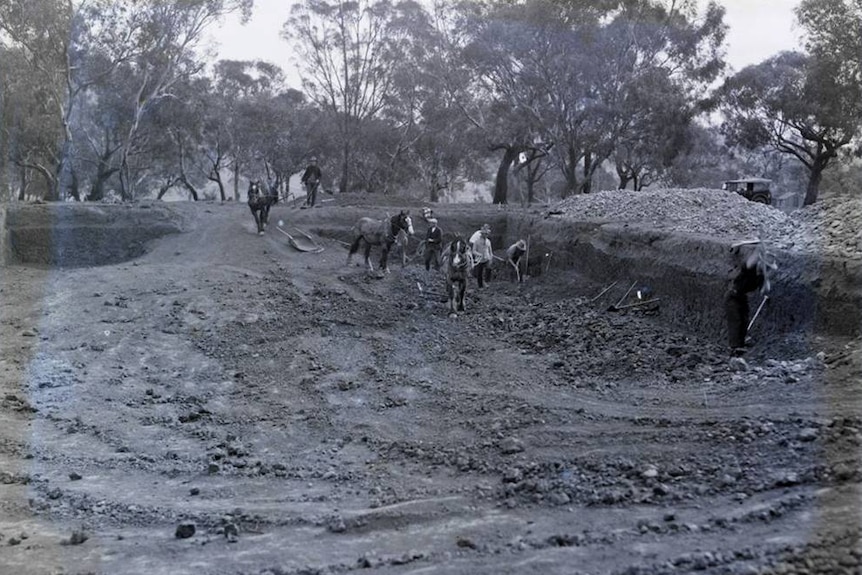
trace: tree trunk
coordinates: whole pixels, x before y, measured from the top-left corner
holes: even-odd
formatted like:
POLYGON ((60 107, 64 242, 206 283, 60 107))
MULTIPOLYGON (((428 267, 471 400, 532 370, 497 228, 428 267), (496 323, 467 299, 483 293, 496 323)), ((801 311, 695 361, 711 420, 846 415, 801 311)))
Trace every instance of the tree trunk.
POLYGON ((433 203, 438 203, 440 200, 440 190, 446 187, 440 184, 440 158, 439 153, 435 151, 434 157, 432 163, 430 178, 430 194, 429 201, 433 203))
POLYGON ((616 171, 619 180, 618 187, 619 190, 625 190, 628 184, 631 179, 631 175, 629 170, 624 166, 618 163, 616 166, 616 171))
POLYGON ((189 192, 194 201, 198 201, 199 197, 196 189, 187 178, 185 167, 185 160, 184 147, 181 142, 179 146, 180 154, 180 173, 178 180, 189 192))
POLYGON ((48 199, 57 189, 56 179, 49 169, 38 164, 29 164, 24 167, 35 169, 37 173, 41 175, 45 181, 45 192, 43 195, 42 199, 48 201, 57 201, 48 199))
POLYGON ((588 194, 591 192, 592 184, 592 175, 594 170, 592 164, 592 153, 588 151, 584 152, 583 169, 583 173, 584 179, 581 186, 581 193, 588 194))
POLYGON ((819 193, 819 188, 822 178, 823 169, 815 162, 809 173, 809 178, 806 189, 805 197, 803 202, 803 206, 808 206, 813 204, 817 201, 819 193))
POLYGON ((342 152, 342 165, 341 176, 339 186, 339 193, 345 193, 348 191, 349 175, 349 146, 345 133, 345 141, 342 152))
POLYGON ((195 187, 191 184, 184 173, 180 176, 179 180, 187 190, 190 194, 194 202, 199 200, 199 196, 198 192, 195 187))
POLYGON ((172 187, 176 185, 178 178, 173 176, 169 176, 163 184, 161 185, 157 194, 157 199, 161 200, 164 196, 172 187))
POLYGON ((112 175, 118 171, 117 168, 108 168, 107 166, 100 162, 95 180, 91 186, 91 190, 87 197, 88 201, 100 201, 104 199, 104 185, 112 175))
POLYGON ((495 180, 495 185, 493 199, 493 204, 507 204, 508 188, 508 176, 510 167, 512 163, 518 156, 521 150, 518 146, 506 146, 504 154, 499 164, 495 180))
POLYGON ((54 174, 52 178, 45 178, 49 181, 49 186, 43 199, 46 201, 59 201, 65 188, 65 182, 69 167, 68 164, 69 142, 64 142, 61 148, 57 166, 54 174))
POLYGON ((563 170, 566 181, 566 189, 565 196, 571 195, 577 193, 579 188, 577 180, 577 175, 578 153, 572 145, 568 145, 566 154, 567 158, 563 166, 563 170))
POLYGON ((240 201, 239 179, 240 167, 238 159, 234 159, 234 172, 233 176, 234 192, 234 200, 238 202, 240 201))
POLYGON ((74 169, 71 172, 71 178, 69 190, 70 190, 70 194, 76 202, 81 202, 79 187, 79 181, 77 173, 74 169))
POLYGON ((26 197, 26 190, 28 185, 27 176, 27 170, 24 166, 20 166, 20 187, 18 195, 18 201, 25 201, 26 197))
POLYGON ((221 177, 220 171, 216 165, 214 165, 208 178, 211 181, 217 183, 219 190, 221 203, 226 201, 226 195, 224 183, 221 177))

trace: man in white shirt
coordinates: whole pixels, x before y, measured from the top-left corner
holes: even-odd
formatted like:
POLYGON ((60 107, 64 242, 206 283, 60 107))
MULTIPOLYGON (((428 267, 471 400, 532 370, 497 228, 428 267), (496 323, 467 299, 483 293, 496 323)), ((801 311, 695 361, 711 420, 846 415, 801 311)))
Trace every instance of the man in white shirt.
POLYGON ((491 264, 493 260, 493 251, 489 237, 491 230, 489 224, 484 224, 481 229, 474 233, 470 238, 469 243, 471 247, 472 255, 474 263, 474 269, 479 288, 485 287, 490 271, 488 268, 491 264))

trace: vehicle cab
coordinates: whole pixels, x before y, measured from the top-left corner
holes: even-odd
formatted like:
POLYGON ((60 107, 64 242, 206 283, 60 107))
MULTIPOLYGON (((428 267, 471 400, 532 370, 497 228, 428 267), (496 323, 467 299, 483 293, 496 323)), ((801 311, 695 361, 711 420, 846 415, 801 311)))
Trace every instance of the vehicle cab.
POLYGON ((768 205, 772 204, 772 182, 770 179, 758 178, 746 178, 744 179, 732 180, 724 182, 722 189, 740 194, 751 201, 768 205))

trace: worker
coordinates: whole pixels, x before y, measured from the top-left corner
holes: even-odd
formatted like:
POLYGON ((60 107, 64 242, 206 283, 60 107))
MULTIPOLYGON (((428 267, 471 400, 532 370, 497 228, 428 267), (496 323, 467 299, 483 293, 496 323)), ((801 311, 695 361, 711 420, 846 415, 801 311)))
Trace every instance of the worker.
POLYGON ((521 259, 526 252, 527 246, 525 239, 520 239, 510 246, 506 251, 507 261, 514 269, 515 275, 519 283, 522 281, 519 264, 521 259))
POLYGON ((440 269, 440 255, 442 243, 442 233, 440 229, 437 225, 438 223, 437 219, 432 217, 428 219, 429 227, 426 235, 424 251, 424 260, 426 271, 430 270, 432 259, 436 271, 440 269))
POLYGON ((769 276, 777 267, 768 257, 763 243, 758 240, 736 243, 731 248, 731 255, 734 266, 732 270, 728 289, 725 296, 725 308, 728 330, 729 346, 733 355, 740 356, 744 354, 750 318, 748 294, 760 290, 765 299, 771 288, 769 276))
POLYGON ((481 229, 475 232, 470 238, 469 242, 471 249, 474 267, 474 271, 478 284, 478 288, 483 288, 488 282, 490 274, 490 267, 493 261, 493 251, 490 240, 491 227, 487 224, 484 224, 481 229))
POLYGON ((317 197, 317 193, 322 177, 322 173, 320 168, 317 164, 317 157, 311 157, 309 163, 301 177, 301 184, 306 188, 306 198, 305 203, 301 208, 311 208, 315 207, 317 197))

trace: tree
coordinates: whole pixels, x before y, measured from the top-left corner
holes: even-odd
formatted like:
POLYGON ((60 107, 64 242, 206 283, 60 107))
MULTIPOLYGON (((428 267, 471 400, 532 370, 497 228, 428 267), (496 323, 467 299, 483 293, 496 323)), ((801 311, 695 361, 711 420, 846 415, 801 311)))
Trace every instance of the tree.
POLYGON ((125 8, 109 0, 87 0, 76 2, 69 0, 1 0, 0 8, 0 42, 5 41, 9 48, 18 52, 26 63, 28 70, 39 81, 41 88, 34 96, 38 96, 44 109, 50 110, 51 122, 59 125, 61 129, 55 151, 50 156, 50 164, 24 162, 25 166, 36 170, 50 183, 46 199, 60 199, 73 180, 71 166, 75 142, 72 126, 77 109, 90 87, 106 81, 117 67, 131 57, 135 47, 128 44, 122 33, 117 32, 117 22, 125 8), (91 55, 97 53, 101 58, 91 59, 91 55))
POLYGON ((146 113, 163 99, 173 97, 171 90, 179 80, 190 78, 199 72, 203 66, 199 59, 197 48, 207 28, 225 15, 240 11, 245 22, 250 15, 254 0, 185 0, 181 2, 157 2, 131 3, 135 9, 123 14, 127 17, 124 23, 129 32, 129 41, 135 48, 134 58, 124 71, 126 80, 135 87, 134 107, 123 143, 120 166, 120 180, 124 200, 134 197, 134 166, 129 162, 135 151, 136 140, 146 113))
POLYGON ((862 5, 862 0, 802 0, 796 11, 797 18, 808 34, 806 48, 808 52, 822 61, 833 60, 838 83, 857 94, 862 81, 862 5))
POLYGON ((726 119, 722 129, 732 142, 750 148, 765 145, 782 154, 788 154, 798 160, 807 168, 809 176, 803 205, 810 205, 816 201, 823 172, 838 155, 860 132, 860 119, 862 115, 862 94, 859 86, 844 85, 843 63, 831 58, 826 59, 796 52, 785 52, 760 64, 747 67, 726 81, 720 92, 721 106, 726 119))
MULTIPOLYGON (((625 132, 644 123, 633 120, 638 108, 631 106, 634 94, 645 85, 643 77, 664 77, 687 108, 693 108, 698 90, 703 90, 721 71, 720 45, 724 33, 723 10, 711 2, 703 18, 697 18, 693 2, 667 3, 654 0, 563 2, 552 0, 530 0, 523 3, 495 2, 488 11, 478 8, 466 21, 473 39, 467 51, 488 94, 496 100, 496 110, 511 118, 504 123, 521 128, 512 132, 507 142, 494 146, 503 152, 496 183, 495 202, 505 202, 505 180, 513 160, 537 141, 554 144, 551 155, 567 180, 568 193, 589 192, 597 169, 612 155, 625 132)), ((641 96, 639 106, 662 104, 641 96)))
POLYGON ((211 175, 220 181, 220 170, 223 161, 229 157, 234 177, 234 197, 238 202, 240 198, 239 182, 242 171, 260 156, 261 139, 265 137, 263 133, 272 127, 276 119, 268 117, 267 104, 284 86, 283 70, 272 64, 261 61, 244 61, 222 60, 215 65, 213 76, 213 92, 209 108, 207 130, 209 145, 208 155, 212 165, 211 175))
POLYGON ((388 0, 306 0, 294 5, 289 19, 283 27, 283 38, 294 42, 303 76, 303 87, 312 101, 336 120, 341 149, 341 172, 339 191, 344 192, 350 190, 352 157, 365 122, 376 118, 386 104, 392 92, 393 71, 408 38, 410 18, 401 19, 408 12, 415 12, 419 7, 415 2, 405 1, 394 5, 388 0))
POLYGON ((698 108, 693 100, 685 96, 663 70, 651 70, 639 76, 627 92, 623 106, 624 116, 624 126, 617 140, 613 158, 619 181, 618 189, 626 189, 630 181, 634 190, 639 190, 659 180, 670 167, 677 156, 685 147, 690 125, 698 108))
POLYGON ((51 105, 51 94, 39 77, 31 73, 30 65, 19 50, 0 47, 0 102, 0 143, 4 168, 8 159, 14 167, 14 176, 11 166, 3 171, 18 181, 17 199, 24 200, 33 183, 32 172, 38 173, 41 186, 38 195, 42 197, 50 197, 55 185, 56 178, 57 142, 61 140, 62 127, 58 119, 56 108, 51 105))

